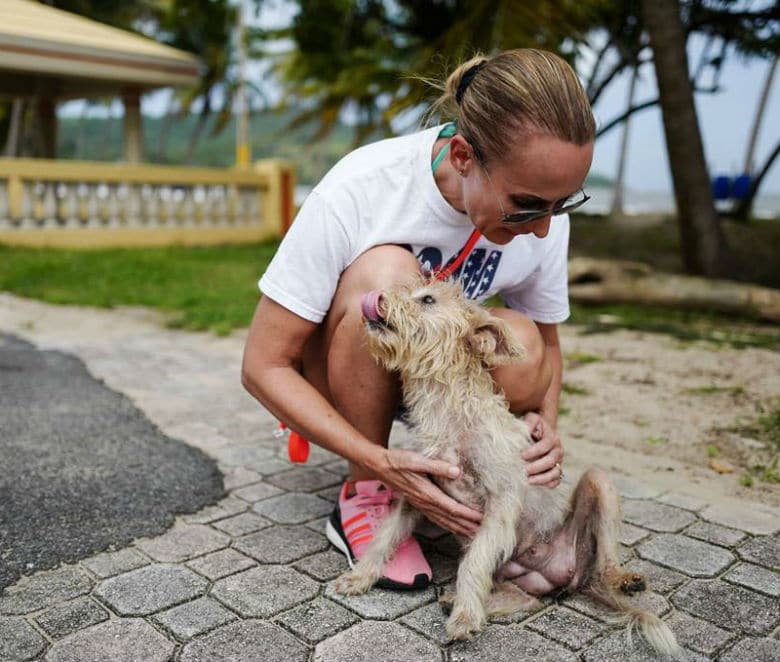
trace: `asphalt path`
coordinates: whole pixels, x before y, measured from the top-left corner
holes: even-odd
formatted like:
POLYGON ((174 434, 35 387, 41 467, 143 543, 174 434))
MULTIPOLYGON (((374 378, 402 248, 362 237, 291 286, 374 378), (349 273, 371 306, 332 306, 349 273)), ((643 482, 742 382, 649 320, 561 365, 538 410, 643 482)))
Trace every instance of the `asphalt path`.
POLYGON ((56 351, 38 351, 33 345, 14 337, 0 334, 0 591, 24 575, 90 556, 105 549, 121 547, 136 537, 161 534, 173 523, 175 514, 195 512, 219 499, 224 492, 221 476, 214 461, 198 450, 163 435, 125 396, 111 390, 90 375, 79 359, 56 351))

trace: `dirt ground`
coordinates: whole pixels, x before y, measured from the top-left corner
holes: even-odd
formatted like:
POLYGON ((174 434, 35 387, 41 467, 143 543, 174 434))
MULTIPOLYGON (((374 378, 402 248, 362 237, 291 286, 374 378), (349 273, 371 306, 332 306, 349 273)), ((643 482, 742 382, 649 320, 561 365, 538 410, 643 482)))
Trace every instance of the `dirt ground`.
POLYGON ((626 331, 585 335, 580 327, 565 324, 561 329, 561 341, 566 364, 559 430, 567 453, 566 463, 577 470, 594 463, 609 471, 646 484, 713 501, 735 497, 780 506, 780 484, 764 481, 752 467, 768 464, 774 455, 751 429, 759 418, 780 408, 780 353, 762 349, 734 349, 703 342, 685 343, 665 335, 626 331), (752 476, 752 487, 743 485, 752 476))

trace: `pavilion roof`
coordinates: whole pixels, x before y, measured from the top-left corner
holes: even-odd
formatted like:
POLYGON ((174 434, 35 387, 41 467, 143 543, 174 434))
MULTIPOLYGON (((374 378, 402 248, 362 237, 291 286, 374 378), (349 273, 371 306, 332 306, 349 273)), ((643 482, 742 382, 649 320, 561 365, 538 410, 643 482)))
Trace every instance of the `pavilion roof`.
POLYGON ((114 94, 124 87, 150 88, 168 86, 193 86, 198 80, 199 61, 194 55, 159 43, 155 40, 29 0, 0 0, 0 96, 19 96, 46 93, 59 98, 73 98, 114 94))

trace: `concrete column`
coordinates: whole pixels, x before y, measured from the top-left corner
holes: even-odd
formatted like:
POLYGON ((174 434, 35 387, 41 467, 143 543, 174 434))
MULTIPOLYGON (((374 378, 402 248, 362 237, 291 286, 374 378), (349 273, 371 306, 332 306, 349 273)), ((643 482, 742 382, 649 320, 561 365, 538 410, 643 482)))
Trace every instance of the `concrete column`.
POLYGON ((57 130, 56 101, 53 97, 42 97, 37 100, 36 109, 39 131, 38 149, 40 158, 51 159, 56 159, 57 143, 57 130))
POLYGON ((124 107, 123 128, 123 160, 129 163, 140 163, 143 159, 143 140, 141 107, 140 103, 141 93, 138 88, 129 88, 122 91, 122 98, 124 107))

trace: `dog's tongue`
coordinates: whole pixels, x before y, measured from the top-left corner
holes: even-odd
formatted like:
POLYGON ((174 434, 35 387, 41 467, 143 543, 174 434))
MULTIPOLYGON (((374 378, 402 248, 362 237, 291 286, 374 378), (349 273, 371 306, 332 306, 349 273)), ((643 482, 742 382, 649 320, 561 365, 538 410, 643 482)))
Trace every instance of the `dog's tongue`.
POLYGON ((382 316, 379 307, 379 303, 382 291, 376 290, 365 294, 361 300, 361 310, 363 315, 367 320, 376 322, 382 320, 382 316))

